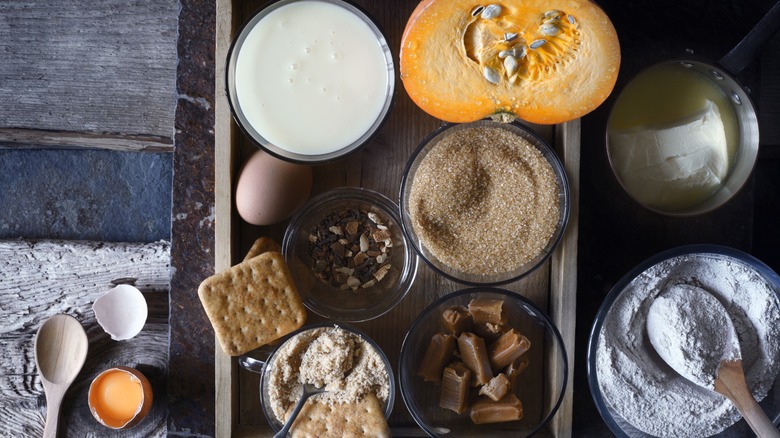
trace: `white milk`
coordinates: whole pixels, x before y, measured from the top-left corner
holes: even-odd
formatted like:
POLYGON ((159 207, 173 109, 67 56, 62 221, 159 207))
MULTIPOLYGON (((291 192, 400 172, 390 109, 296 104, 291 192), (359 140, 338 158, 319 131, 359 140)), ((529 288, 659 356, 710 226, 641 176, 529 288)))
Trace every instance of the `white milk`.
POLYGON ((239 50, 235 66, 235 82, 238 105, 254 129, 272 144, 291 152, 307 155, 325 154, 344 148, 357 140, 367 132, 380 115, 387 96, 389 78, 387 61, 378 37, 362 19, 347 9, 334 4, 313 0, 290 3, 280 7, 261 19, 251 30, 239 50))

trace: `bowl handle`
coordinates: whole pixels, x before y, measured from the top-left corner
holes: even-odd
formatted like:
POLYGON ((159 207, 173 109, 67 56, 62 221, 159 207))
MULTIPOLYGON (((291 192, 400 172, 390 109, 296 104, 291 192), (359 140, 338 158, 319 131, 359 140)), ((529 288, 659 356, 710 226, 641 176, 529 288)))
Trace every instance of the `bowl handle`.
POLYGON ((266 364, 266 362, 246 355, 241 355, 238 359, 239 364, 244 368, 249 371, 257 373, 261 375, 266 364))

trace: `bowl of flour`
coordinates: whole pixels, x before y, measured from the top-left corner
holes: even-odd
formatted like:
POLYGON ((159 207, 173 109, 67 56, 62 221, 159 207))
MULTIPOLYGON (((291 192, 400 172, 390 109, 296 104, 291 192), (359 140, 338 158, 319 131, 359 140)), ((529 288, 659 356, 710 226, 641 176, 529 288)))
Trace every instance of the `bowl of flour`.
MULTIPOLYGON (((721 395, 693 383, 673 370, 654 349, 648 337, 647 316, 652 303, 670 289, 686 285, 704 289, 720 301, 726 309, 737 331, 748 386, 764 411, 777 424, 780 417, 780 277, 762 262, 739 250, 713 245, 689 245, 665 251, 645 261, 624 276, 611 290, 598 312, 591 332, 587 360, 589 385, 598 410, 609 427, 619 437, 736 437, 753 436, 750 429, 731 402, 721 395)), ((667 327, 672 336, 686 336, 684 327, 667 327)))

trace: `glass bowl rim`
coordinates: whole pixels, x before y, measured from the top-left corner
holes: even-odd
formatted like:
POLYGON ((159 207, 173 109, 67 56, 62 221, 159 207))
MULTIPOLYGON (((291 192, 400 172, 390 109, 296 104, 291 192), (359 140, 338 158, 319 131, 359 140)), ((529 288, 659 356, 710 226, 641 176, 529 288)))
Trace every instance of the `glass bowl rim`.
POLYGON ((398 384, 405 407, 419 427, 427 434, 432 437, 439 436, 427 426, 418 413, 410 409, 410 402, 411 394, 407 394, 408 390, 401 380, 405 374, 404 359, 408 359, 409 351, 412 347, 409 343, 411 342, 410 336, 435 309, 447 301, 471 294, 486 293, 501 295, 518 301, 525 307, 531 310, 537 319, 543 321, 546 328, 551 330, 559 351, 562 356, 563 368, 563 378, 560 390, 554 406, 541 422, 532 430, 529 436, 534 435, 544 427, 555 416, 563 401, 568 383, 569 361, 566 346, 560 331, 550 317, 529 299, 517 293, 501 288, 486 286, 471 287, 455 291, 438 298, 419 313, 412 323, 404 336, 401 346, 398 362, 398 384))
MULTIPOLYGON (((364 202, 374 205, 384 213, 388 219, 394 222, 396 227, 401 227, 400 222, 399 207, 388 197, 377 191, 360 187, 337 187, 318 194, 306 202, 290 220, 284 234, 282 241, 282 252, 286 262, 290 264, 290 249, 294 244, 294 237, 302 231, 301 223, 314 212, 334 201, 349 201, 364 202)), ((419 266, 419 258, 409 244, 407 236, 400 229, 399 234, 403 242, 404 263, 397 283, 387 292, 395 292, 397 297, 385 308, 379 308, 379 312, 368 313, 360 316, 357 311, 349 312, 345 314, 333 314, 318 307, 313 309, 308 300, 303 300, 305 307, 320 316, 336 321, 342 321, 350 323, 357 323, 372 320, 385 315, 397 306, 407 295, 415 281, 419 266)))
POLYGON ((488 118, 466 123, 445 123, 423 139, 413 152, 404 167, 399 192, 399 210, 402 230, 407 240, 417 254, 435 273, 465 286, 482 287, 501 286, 522 279, 535 271, 550 258, 563 238, 567 228, 571 210, 571 191, 565 167, 553 148, 532 129, 516 120, 508 123, 494 121, 488 118), (414 237, 417 236, 407 216, 405 206, 408 201, 408 197, 404 196, 406 186, 411 183, 409 176, 412 168, 418 160, 420 155, 432 141, 438 138, 453 128, 461 129, 480 125, 491 125, 508 130, 517 129, 523 131, 533 139, 532 145, 541 152, 545 159, 551 166, 556 176, 556 180, 560 179, 561 185, 558 196, 562 198, 559 224, 545 248, 549 245, 549 250, 535 263, 526 270, 515 275, 505 278, 492 281, 475 281, 464 279, 445 271, 428 259, 414 237))
POLYGON ((758 272, 768 283, 772 284, 776 294, 780 297, 780 276, 766 264, 752 255, 740 250, 723 245, 713 244, 689 244, 666 249, 645 259, 632 268, 615 283, 603 301, 598 310, 589 334, 586 352, 586 366, 587 380, 592 398, 600 415, 607 425, 612 433, 620 437, 628 437, 626 433, 617 423, 608 410, 608 404, 602 394, 598 381, 598 373, 596 369, 596 361, 598 342, 604 322, 615 301, 621 296, 626 287, 639 275, 658 263, 681 256, 698 254, 703 255, 712 255, 729 257, 749 266, 758 272))
POLYGON ((314 165, 332 163, 355 153, 360 150, 372 140, 379 132, 389 117, 394 100, 396 83, 395 76, 396 67, 389 41, 377 22, 361 7, 348 0, 274 0, 267 5, 262 7, 251 15, 238 29, 234 36, 227 53, 225 64, 225 94, 232 117, 239 129, 252 144, 276 158, 293 163, 314 165), (376 36, 384 55, 387 71, 388 82, 384 102, 381 110, 376 119, 368 130, 355 141, 337 150, 328 153, 311 155, 292 152, 274 145, 253 128, 246 125, 235 94, 234 66, 237 60, 238 50, 254 26, 268 14, 286 5, 304 1, 312 1, 332 4, 343 8, 357 16, 361 21, 365 23, 376 36))
POLYGON ((277 352, 288 340, 301 333, 314 329, 336 327, 357 335, 363 340, 373 347, 383 361, 387 373, 389 389, 387 401, 383 405, 383 414, 387 420, 392 413, 395 401, 397 386, 391 362, 384 351, 373 338, 369 337, 366 333, 347 322, 335 321, 329 321, 305 325, 283 337, 268 355, 260 375, 259 390, 261 409, 263 412, 267 422, 274 432, 278 432, 282 428, 277 425, 278 421, 270 410, 270 407, 266 408, 263 390, 266 378, 270 370, 271 362, 277 352))

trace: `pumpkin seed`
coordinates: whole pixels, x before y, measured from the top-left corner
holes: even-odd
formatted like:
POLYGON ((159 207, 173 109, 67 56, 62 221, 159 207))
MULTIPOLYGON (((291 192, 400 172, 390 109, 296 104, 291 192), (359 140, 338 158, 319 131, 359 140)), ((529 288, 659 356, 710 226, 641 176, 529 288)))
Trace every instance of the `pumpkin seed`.
POLYGON ((547 41, 544 39, 539 39, 532 42, 529 47, 532 49, 536 49, 542 46, 542 45, 546 44, 547 41))
POLYGON ((568 15, 567 18, 570 24, 575 25, 577 24, 577 22, 575 18, 571 15, 568 15))
POLYGON ((505 33, 504 36, 505 41, 508 42, 514 41, 516 38, 517 40, 518 34, 516 33, 505 33))
POLYGON ((526 51, 525 46, 518 46, 513 48, 501 51, 498 55, 500 59, 504 59, 508 56, 512 56, 517 59, 521 59, 526 55, 526 51))
POLYGON ((544 18, 546 19, 559 20, 562 13, 561 11, 557 10, 551 10, 544 13, 544 18))
POLYGON ((498 84, 500 81, 500 74, 494 69, 490 67, 486 66, 483 69, 483 75, 486 80, 494 84, 498 84))
POLYGON ((478 15, 483 11, 484 7, 480 5, 481 6, 477 6, 472 10, 471 15, 476 17, 478 15))
POLYGON ((560 31, 560 28, 556 25, 552 23, 549 23, 545 22, 540 28, 540 34, 541 34, 545 36, 553 36, 557 35, 560 31))
POLYGON ((506 70, 507 77, 510 77, 515 74, 518 68, 518 62, 516 57, 510 55, 505 58, 503 63, 506 70))
POLYGON ((496 4, 491 4, 484 8, 484 9, 481 13, 481 18, 486 19, 492 19, 496 18, 501 14, 502 10, 501 6, 496 4))

